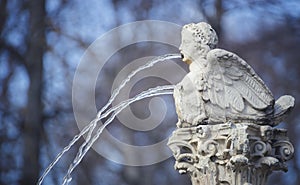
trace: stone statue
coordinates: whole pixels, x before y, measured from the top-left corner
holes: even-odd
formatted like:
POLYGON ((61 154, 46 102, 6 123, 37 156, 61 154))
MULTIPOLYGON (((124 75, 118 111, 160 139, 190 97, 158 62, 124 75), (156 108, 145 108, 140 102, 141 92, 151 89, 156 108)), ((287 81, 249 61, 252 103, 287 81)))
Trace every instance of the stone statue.
POLYGON ((245 61, 235 54, 222 49, 215 49, 217 45, 218 39, 216 34, 209 24, 202 22, 197 24, 192 23, 184 26, 182 30, 182 42, 180 48, 184 62, 190 65, 190 71, 185 77, 177 86, 174 92, 177 113, 179 118, 179 125, 182 122, 187 122, 193 125, 224 123, 230 121, 234 123, 239 122, 249 122, 257 124, 277 125, 286 114, 294 105, 294 98, 290 96, 283 96, 275 102, 271 92, 261 79, 245 61))
POLYGON ((177 129, 173 133, 169 140, 168 144, 173 153, 176 160, 175 167, 179 172, 189 174, 193 185, 211 185, 215 184, 226 185, 261 185, 265 184, 268 176, 272 171, 279 170, 287 171, 286 161, 292 158, 294 151, 293 145, 289 141, 286 130, 273 127, 281 122, 294 106, 294 98, 288 95, 282 96, 275 102, 271 92, 261 79, 245 61, 235 54, 222 49, 216 49, 218 39, 216 34, 209 24, 203 22, 196 24, 192 23, 184 26, 182 30, 182 42, 180 48, 182 55, 183 61, 189 65, 190 72, 184 78, 174 89, 174 95, 176 110, 178 117, 177 129))

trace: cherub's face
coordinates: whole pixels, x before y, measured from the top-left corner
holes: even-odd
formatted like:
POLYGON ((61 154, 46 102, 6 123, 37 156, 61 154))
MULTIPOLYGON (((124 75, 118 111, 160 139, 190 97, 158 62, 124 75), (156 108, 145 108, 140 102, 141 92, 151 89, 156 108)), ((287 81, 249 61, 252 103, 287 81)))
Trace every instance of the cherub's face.
POLYGON ((201 59, 205 59, 206 55, 209 51, 211 49, 215 48, 218 39, 217 38, 215 31, 206 23, 202 22, 197 24, 192 23, 184 26, 182 30, 181 37, 182 35, 182 41, 180 46, 179 49, 182 55, 182 59, 184 63, 190 64, 194 61, 201 59))
POLYGON ((194 61, 195 61, 202 57, 203 59, 203 51, 208 49, 207 48, 204 44, 201 44, 201 42, 196 42, 193 35, 191 31, 183 29, 182 34, 182 41, 180 46, 179 49, 181 53, 183 62, 190 64, 194 61))
POLYGON ((196 49, 195 44, 192 43, 194 42, 191 36, 190 38, 188 35, 184 34, 182 34, 182 40, 181 44, 179 48, 180 52, 181 53, 183 62, 188 63, 186 64, 191 64, 194 59, 193 58, 193 53, 197 52, 195 51, 196 49))
POLYGON ((199 45, 199 43, 195 42, 192 32, 184 27, 181 33, 181 44, 179 48, 180 52, 182 56, 182 61, 188 64, 191 64, 196 58, 195 59, 195 55, 197 52, 197 45, 199 45))

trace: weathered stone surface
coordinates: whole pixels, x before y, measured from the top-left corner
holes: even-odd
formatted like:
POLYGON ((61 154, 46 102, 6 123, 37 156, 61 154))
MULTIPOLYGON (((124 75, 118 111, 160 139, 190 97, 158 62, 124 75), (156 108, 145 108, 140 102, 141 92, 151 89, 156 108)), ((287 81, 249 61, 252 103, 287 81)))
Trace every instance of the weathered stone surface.
POLYGON ((227 123, 212 125, 201 125, 184 128, 178 128, 171 137, 168 144, 174 154, 176 160, 175 167, 180 173, 188 173, 191 177, 193 185, 225 184, 236 185, 244 184, 248 183, 254 185, 260 185, 264 184, 269 174, 275 170, 281 170, 286 171, 287 169, 285 162, 291 158, 294 152, 293 146, 289 141, 285 130, 272 127, 267 125, 263 126, 251 123, 240 123, 236 124, 228 122, 227 123))
POLYGON ((269 125, 274 125, 278 124, 294 105, 294 98, 290 96, 286 95, 275 102, 271 92, 261 79, 245 61, 235 54, 222 49, 215 49, 218 40, 215 32, 210 25, 202 22, 197 24, 189 24, 184 26, 182 32, 182 42, 180 49, 183 56, 183 61, 190 64, 190 71, 176 87, 174 91, 174 95, 179 122, 177 126, 183 127, 188 125, 180 125, 183 123, 187 123, 191 125, 224 123, 230 121, 235 123, 240 122, 251 122, 256 124, 269 125))
POLYGON ((275 101, 271 92, 261 79, 245 61, 235 54, 222 49, 216 49, 218 39, 215 32, 210 25, 204 23, 192 24, 184 25, 182 32, 182 43, 180 47, 184 62, 190 64, 190 71, 176 87, 174 91, 174 96, 178 118, 177 128, 170 138, 168 144, 172 151, 176 160, 175 167, 180 173, 189 173, 193 185, 210 185, 217 184, 244 185, 248 184, 257 185, 263 185, 272 171, 280 170, 287 171, 285 162, 293 156, 294 152, 293 145, 289 142, 285 129, 273 128, 284 119, 294 106, 294 97, 286 95, 275 101))

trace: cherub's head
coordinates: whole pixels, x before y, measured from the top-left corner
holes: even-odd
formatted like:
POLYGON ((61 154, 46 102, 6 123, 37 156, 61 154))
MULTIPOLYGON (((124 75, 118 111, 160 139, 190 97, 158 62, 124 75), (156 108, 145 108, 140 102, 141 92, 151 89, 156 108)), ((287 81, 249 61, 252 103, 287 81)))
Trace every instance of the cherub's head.
POLYGON ((204 22, 201 22, 196 24, 194 23, 188 24, 184 26, 183 25, 182 34, 182 42, 179 49, 180 49, 183 59, 183 61, 189 64, 193 61, 198 59, 201 58, 205 58, 208 51, 212 49, 216 48, 218 42, 218 38, 215 31, 213 29, 210 25, 204 22))

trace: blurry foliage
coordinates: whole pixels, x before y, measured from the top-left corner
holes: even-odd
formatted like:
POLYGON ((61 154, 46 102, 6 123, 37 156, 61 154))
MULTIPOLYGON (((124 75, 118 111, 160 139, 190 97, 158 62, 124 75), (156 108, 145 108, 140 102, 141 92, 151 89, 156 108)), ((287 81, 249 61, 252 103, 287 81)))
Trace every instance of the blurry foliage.
MULTIPOLYGON (((235 0, 227 1, 223 0, 181 1, 136 0, 124 1, 120 0, 104 1, 91 0, 87 1, 73 0, 26 0, 22 1, 14 0, 0 0, 0 151, 0 184, 33 184, 37 179, 39 174, 54 157, 78 131, 72 110, 71 93, 72 79, 77 65, 84 51, 98 36, 119 25, 139 20, 151 19, 169 21, 181 25, 191 22, 207 21, 216 29, 220 36, 220 47, 237 53, 249 63, 266 82, 276 97, 285 94, 292 94, 296 99, 296 106, 289 118, 283 126, 287 128, 290 137, 296 148, 296 155, 289 164, 289 172, 285 173, 278 172, 273 174, 269 180, 269 184, 281 185, 286 184, 295 185, 300 183, 300 141, 299 110, 300 90, 298 81, 300 77, 300 3, 296 0, 272 0, 268 1, 254 0, 235 0)), ((158 184, 189 184, 189 177, 181 176, 173 169, 173 158, 157 164, 143 167, 131 167, 119 165, 102 158, 95 152, 91 150, 74 174, 73 184, 117 184, 132 185, 143 184, 147 185, 158 184)), ((76 149, 72 149, 68 157, 63 158, 46 180, 44 184, 60 184, 62 177, 76 149)), ((121 66, 126 65, 126 60, 121 60, 106 68, 105 81, 111 82, 121 66)), ((102 104, 106 101, 109 95, 110 83, 106 83, 106 88, 97 89, 97 103, 102 104)), ((119 59, 145 51, 138 48, 120 54, 119 59)), ((124 138, 133 138, 126 134, 133 134, 123 131, 124 138)), ((150 47, 152 54, 162 54, 154 51, 155 47, 150 47)), ((114 132, 118 124, 109 128, 114 132)), ((174 128, 176 117, 173 113, 174 128)), ((161 137, 158 129, 156 137, 161 137)), ((151 137, 147 137, 148 140, 156 140, 151 137)), ((145 143, 152 143, 156 141, 149 141, 145 143)))

